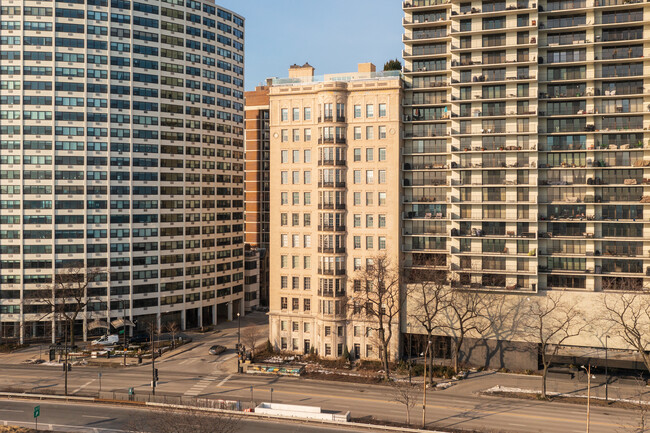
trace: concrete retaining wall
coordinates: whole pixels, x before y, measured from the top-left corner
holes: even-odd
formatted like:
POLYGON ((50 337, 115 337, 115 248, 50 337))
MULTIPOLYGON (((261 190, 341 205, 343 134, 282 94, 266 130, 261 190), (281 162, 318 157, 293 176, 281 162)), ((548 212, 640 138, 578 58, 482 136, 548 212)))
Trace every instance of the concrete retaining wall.
POLYGON ((325 421, 346 422, 350 421, 350 412, 343 414, 322 412, 320 407, 303 406, 272 403, 262 403, 255 408, 255 414, 262 414, 296 418, 307 419, 312 419, 325 421))

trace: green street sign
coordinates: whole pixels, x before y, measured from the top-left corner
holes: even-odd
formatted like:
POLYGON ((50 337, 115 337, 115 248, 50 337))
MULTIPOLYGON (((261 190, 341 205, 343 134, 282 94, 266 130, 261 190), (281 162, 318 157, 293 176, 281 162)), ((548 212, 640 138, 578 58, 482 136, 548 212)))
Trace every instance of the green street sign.
POLYGON ((35 406, 34 409, 34 418, 38 418, 40 415, 40 406, 35 406))

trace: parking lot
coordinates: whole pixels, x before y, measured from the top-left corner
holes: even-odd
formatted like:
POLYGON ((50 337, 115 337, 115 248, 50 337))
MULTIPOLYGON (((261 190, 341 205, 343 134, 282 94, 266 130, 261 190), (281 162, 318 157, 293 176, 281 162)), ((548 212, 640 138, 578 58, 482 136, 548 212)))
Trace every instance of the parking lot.
MULTIPOLYGON (((164 355, 155 361, 161 370, 190 371, 199 374, 211 374, 216 371, 236 373, 236 354, 235 349, 238 339, 238 320, 222 323, 209 332, 181 331, 193 340, 189 343, 185 344, 172 351, 162 354, 164 355), (209 348, 214 345, 221 345, 226 347, 225 351, 217 356, 209 354, 209 348)), ((241 318, 241 328, 242 344, 247 345, 247 339, 253 331, 258 335, 258 344, 263 344, 268 339, 268 318, 264 312, 255 312, 241 318)), ((32 359, 48 359, 49 344, 38 344, 9 354, 0 354, 0 364, 20 364, 32 359)), ((137 360, 133 358, 128 358, 129 364, 136 364, 137 360)), ((107 362, 112 360, 100 359, 107 362)))

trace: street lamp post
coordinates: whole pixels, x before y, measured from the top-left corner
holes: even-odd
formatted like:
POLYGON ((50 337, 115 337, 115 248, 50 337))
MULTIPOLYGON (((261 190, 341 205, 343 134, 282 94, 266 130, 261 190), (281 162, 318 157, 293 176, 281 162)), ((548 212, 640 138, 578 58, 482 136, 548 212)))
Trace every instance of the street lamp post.
POLYGON ((155 357, 155 341, 154 336, 155 338, 156 328, 157 324, 152 321, 151 323, 151 327, 152 359, 152 395, 155 395, 156 384, 156 380, 155 357))
POLYGON ((587 373, 588 377, 588 381, 587 408, 587 418, 586 429, 586 433, 589 433, 590 429, 590 388, 591 380, 590 365, 589 363, 587 367, 583 366, 581 366, 587 373))
POLYGON ((64 337, 64 395, 67 396, 68 394, 68 372, 69 368, 68 361, 68 322, 69 321, 65 320, 64 337))
POLYGON ((127 353, 126 332, 126 313, 124 305, 125 305, 125 300, 121 300, 121 303, 123 315, 123 365, 126 366, 127 353))
POLYGON ((237 357, 237 373, 241 372, 240 362, 242 353, 240 339, 241 341, 241 331, 240 333, 241 328, 240 324, 241 324, 240 318, 240 314, 238 311, 237 315, 238 321, 238 335, 237 352, 238 350, 237 357))
POLYGON ((408 356, 409 376, 409 384, 411 384, 412 378, 412 356, 411 352, 412 348, 411 342, 412 344, 412 335, 410 330, 411 326, 410 322, 408 323, 407 324, 407 330, 409 334, 409 343, 408 356))
POLYGON ((608 369, 608 340, 609 336, 607 334, 605 337, 605 373, 606 377, 605 390, 605 399, 607 403, 608 401, 608 384, 609 380, 608 369))
POLYGON ((427 379, 427 355, 431 343, 428 339, 424 354, 424 370, 423 393, 423 401, 422 424, 422 428, 425 429, 426 415, 426 401, 427 379))

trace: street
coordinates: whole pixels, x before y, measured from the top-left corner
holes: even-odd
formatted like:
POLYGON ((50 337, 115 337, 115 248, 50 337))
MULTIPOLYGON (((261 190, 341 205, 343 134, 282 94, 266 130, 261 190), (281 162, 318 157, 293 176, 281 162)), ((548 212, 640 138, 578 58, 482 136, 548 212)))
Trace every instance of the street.
MULTIPOLYGON (((38 401, 16 401, 0 400, 0 425, 17 425, 34 428, 33 409, 36 404, 40 406, 39 428, 69 432, 118 433, 127 431, 129 420, 144 414, 155 416, 151 408, 136 409, 104 405, 49 403, 38 401)), ((329 428, 291 421, 281 422, 243 418, 240 423, 240 432, 251 433, 333 433, 342 431, 341 427, 329 428)), ((370 430, 344 429, 350 432, 367 432, 370 430)))
MULTIPOLYGON (((241 400, 243 406, 251 403, 251 386, 255 403, 271 400, 271 389, 273 389, 273 402, 317 406, 327 410, 344 412, 350 410, 353 418, 362 419, 369 416, 379 419, 405 422, 405 409, 403 405, 392 400, 390 388, 385 386, 308 380, 299 378, 247 375, 219 372, 219 362, 208 362, 215 370, 210 374, 198 374, 178 368, 175 363, 162 364, 157 394, 180 395, 229 400, 241 400)), ((489 429, 508 432, 546 432, 561 433, 585 431, 586 407, 559 403, 457 394, 448 391, 429 391, 427 399, 427 425, 439 427, 489 429)), ((3 373, 0 379, 0 388, 33 392, 63 392, 62 372, 59 368, 39 366, 2 366, 3 373)), ((103 369, 102 374, 102 396, 114 391, 124 394, 129 387, 133 387, 136 395, 148 394, 151 374, 147 366, 122 369, 103 369)), ((624 432, 635 424, 637 416, 635 412, 611 408, 591 407, 591 433, 624 432)), ((72 395, 96 395, 99 390, 98 367, 75 367, 69 377, 69 389, 72 395)), ((411 412, 413 419, 421 419, 421 406, 417 405, 411 412)))
MULTIPOLYGON (((236 374, 236 357, 233 349, 237 340, 238 329, 237 321, 220 325, 216 331, 203 334, 194 333, 192 342, 156 360, 160 380, 156 389, 157 396, 168 396, 170 402, 183 398, 203 398, 241 401, 242 407, 248 407, 264 402, 269 402, 316 406, 332 411, 343 412, 350 411, 353 418, 362 421, 370 417, 381 420, 406 422, 405 406, 395 401, 392 389, 388 386, 312 380, 302 378, 236 374), (208 355, 209 346, 219 343, 227 347, 227 351, 218 356, 208 355)), ((503 375, 485 372, 477 379, 465 380, 446 390, 431 390, 427 396, 427 426, 441 428, 476 429, 509 432, 579 433, 586 430, 586 406, 559 403, 480 396, 479 392, 492 386, 515 380, 515 386, 532 387, 539 386, 539 378, 534 376, 503 375)), ((130 367, 74 366, 69 375, 68 391, 71 395, 97 397, 101 392, 101 398, 123 397, 131 387, 137 398, 146 400, 151 392, 152 369, 150 363, 138 366, 132 359, 130 367)), ((63 372, 61 366, 27 365, 20 360, 38 357, 38 346, 8 355, 0 355, 0 390, 18 392, 63 394, 63 372)), ((632 431, 640 413, 612 408, 592 407, 590 432, 604 433, 632 431)), ((253 325, 266 334, 266 315, 258 313, 242 319, 242 329, 253 325)), ((422 416, 421 391, 418 387, 416 393, 417 403, 411 410, 411 418, 419 424, 422 416)), ((62 411, 61 418, 50 419, 52 423, 67 425, 81 420, 62 411)), ((0 418, 11 420, 14 412, 0 412, 0 418)), ((115 424, 103 427, 117 428, 115 424)), ((265 432, 274 431, 264 427, 265 432)))

